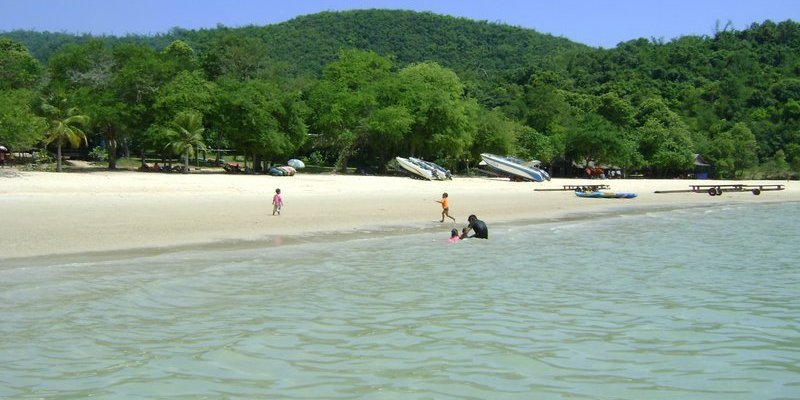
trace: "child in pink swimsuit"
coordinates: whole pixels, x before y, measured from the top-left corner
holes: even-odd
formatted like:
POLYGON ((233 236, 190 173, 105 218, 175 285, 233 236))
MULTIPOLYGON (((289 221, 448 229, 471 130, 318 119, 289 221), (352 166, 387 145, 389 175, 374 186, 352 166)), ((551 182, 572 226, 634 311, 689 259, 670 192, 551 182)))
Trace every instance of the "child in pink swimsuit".
POLYGON ((273 203, 273 215, 280 215, 281 210, 283 203, 281 195, 281 191, 280 189, 276 189, 276 193, 273 198, 272 205, 273 203))

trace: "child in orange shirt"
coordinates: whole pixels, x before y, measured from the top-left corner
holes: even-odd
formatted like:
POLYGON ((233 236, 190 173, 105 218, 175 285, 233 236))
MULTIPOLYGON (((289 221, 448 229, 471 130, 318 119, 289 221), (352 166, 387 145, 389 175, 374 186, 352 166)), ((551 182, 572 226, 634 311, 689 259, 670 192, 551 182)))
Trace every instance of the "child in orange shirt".
POLYGON ((442 218, 440 222, 444 222, 445 216, 446 216, 454 221, 452 222, 456 222, 455 218, 449 215, 449 210, 448 193, 443 193, 442 195, 442 199, 441 201, 437 200, 436 202, 441 203, 443 208, 442 213, 442 218))

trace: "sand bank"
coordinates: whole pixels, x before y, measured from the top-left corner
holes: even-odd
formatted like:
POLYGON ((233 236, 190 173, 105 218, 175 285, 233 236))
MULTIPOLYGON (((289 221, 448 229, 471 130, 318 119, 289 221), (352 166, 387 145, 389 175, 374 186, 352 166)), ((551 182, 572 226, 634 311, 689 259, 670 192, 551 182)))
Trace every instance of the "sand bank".
POLYGON ((654 191, 688 189, 689 184, 732 183, 719 181, 662 180, 612 180, 556 179, 546 183, 512 182, 505 179, 456 177, 453 181, 431 182, 399 177, 325 175, 299 174, 293 177, 214 174, 165 174, 124 171, 116 172, 55 173, 27 172, 0 169, 0 259, 49 255, 168 247, 230 241, 256 241, 288 236, 333 232, 371 230, 378 228, 422 228, 441 227, 444 236, 451 228, 465 225, 468 214, 475 214, 490 226, 522 220, 548 220, 581 213, 638 211, 644 208, 675 208, 730 203, 748 203, 772 201, 800 201, 800 185, 796 182, 735 182, 748 183, 784 184, 787 189, 754 196, 748 192, 712 196, 694 193, 655 194, 654 191), (614 191, 636 192, 639 196, 633 200, 583 199, 563 191, 541 192, 535 188, 559 188, 567 184, 599 184, 609 184, 614 191), (451 213, 459 222, 439 224, 441 208, 437 202, 443 192, 449 192, 451 213), (282 215, 273 217, 271 201, 275 188, 281 188, 285 204, 282 215))

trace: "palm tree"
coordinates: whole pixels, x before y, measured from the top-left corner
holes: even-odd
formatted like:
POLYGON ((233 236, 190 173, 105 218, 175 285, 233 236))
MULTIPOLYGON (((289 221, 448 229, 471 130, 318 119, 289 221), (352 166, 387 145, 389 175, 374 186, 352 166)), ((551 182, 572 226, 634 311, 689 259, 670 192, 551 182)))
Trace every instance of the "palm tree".
POLYGON ((202 115, 194 111, 180 112, 175 118, 172 123, 173 127, 168 129, 167 133, 170 141, 167 146, 176 154, 182 154, 184 159, 184 173, 188 173, 189 163, 189 154, 192 152, 206 151, 206 147, 203 140, 203 133, 205 129, 202 125, 202 115))
POLYGON ((73 147, 79 147, 81 142, 88 144, 87 137, 80 127, 89 125, 89 117, 81 114, 77 107, 69 107, 66 98, 61 98, 56 100, 55 105, 51 104, 46 101, 42 104, 42 109, 48 121, 48 132, 46 133, 44 141, 46 145, 55 141, 57 144, 57 172, 62 172, 62 146, 65 142, 69 144, 73 147))

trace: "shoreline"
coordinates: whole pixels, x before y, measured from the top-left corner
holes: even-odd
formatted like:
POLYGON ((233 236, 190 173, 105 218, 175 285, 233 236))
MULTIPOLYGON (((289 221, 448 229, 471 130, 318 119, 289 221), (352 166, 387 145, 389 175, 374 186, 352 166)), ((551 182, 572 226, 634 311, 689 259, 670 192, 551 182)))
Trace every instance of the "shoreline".
POLYGON ((260 175, 192 174, 163 174, 126 171, 105 171, 74 173, 56 173, 15 171, 11 174, 0 171, 0 213, 3 217, 0 245, 5 259, 74 259, 111 256, 118 254, 155 254, 182 249, 204 247, 235 248, 299 242, 319 236, 339 240, 338 236, 410 233, 424 231, 459 229, 466 224, 466 216, 473 213, 492 227, 553 222, 602 214, 614 215, 715 205, 800 201, 800 181, 758 181, 754 184, 783 184, 786 190, 764 192, 759 197, 747 192, 712 196, 702 193, 677 193, 657 194, 653 191, 687 189, 690 184, 719 184, 749 182, 743 181, 649 180, 643 179, 596 180, 558 178, 544 183, 512 182, 506 179, 471 177, 456 177, 451 181, 423 181, 402 177, 300 174, 293 177, 276 177, 260 175), (537 192, 533 189, 601 183, 610 185, 613 191, 637 192, 637 199, 581 199, 568 191, 537 192), (443 191, 450 193, 451 213, 458 221, 440 224, 441 206, 437 203, 443 191), (282 189, 286 206, 281 216, 272 216, 271 197, 277 187, 282 189))

